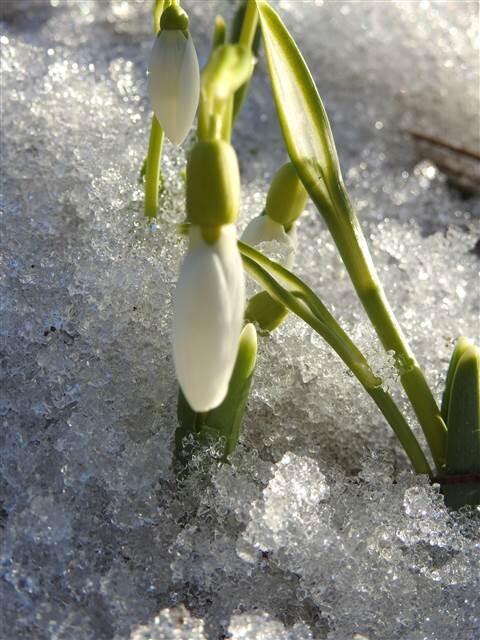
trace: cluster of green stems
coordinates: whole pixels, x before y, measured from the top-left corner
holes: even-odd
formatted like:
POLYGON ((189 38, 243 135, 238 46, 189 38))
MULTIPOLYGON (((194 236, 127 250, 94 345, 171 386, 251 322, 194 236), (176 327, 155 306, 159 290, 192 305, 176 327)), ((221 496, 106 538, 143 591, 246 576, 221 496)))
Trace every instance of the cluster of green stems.
MULTIPOLYGON (((438 404, 388 302, 372 261, 365 238, 343 183, 327 119, 309 72, 293 41, 274 12, 264 0, 248 0, 238 41, 245 48, 251 50, 261 15, 270 67, 272 63, 271 42, 272 34, 283 34, 286 64, 299 65, 296 75, 306 108, 313 114, 311 121, 318 124, 318 135, 327 150, 325 165, 312 173, 312 160, 301 156, 288 119, 288 110, 276 96, 279 117, 289 155, 312 200, 322 215, 336 245, 360 300, 385 350, 393 353, 399 378, 424 434, 434 466, 434 470, 406 419, 381 379, 372 370, 366 358, 318 297, 306 284, 287 269, 240 241, 239 247, 246 270, 273 299, 301 318, 328 343, 352 372, 380 410, 396 435, 416 472, 434 477, 445 469, 447 441, 447 429, 438 404)), ((250 77, 248 73, 234 93, 223 100, 209 94, 207 88, 201 94, 197 133, 200 140, 230 140, 235 119, 247 90, 250 77)), ((153 115, 145 177, 145 214, 150 220, 157 215, 163 131, 153 115)), ((225 43, 225 23, 217 18, 214 32, 212 54, 217 47, 225 43)), ((170 4, 170 0, 157 0, 155 4, 155 29, 157 33, 162 11, 170 4)), ((275 93, 275 69, 270 68, 275 93)))

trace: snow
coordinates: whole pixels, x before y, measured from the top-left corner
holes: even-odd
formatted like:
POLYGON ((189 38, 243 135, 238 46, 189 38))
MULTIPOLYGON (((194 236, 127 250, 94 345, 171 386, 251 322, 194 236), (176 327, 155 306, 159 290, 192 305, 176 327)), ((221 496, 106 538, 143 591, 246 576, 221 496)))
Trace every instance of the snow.
MULTIPOLYGON (((2 363, 0 453, 0 638, 7 640, 155 640, 160 639, 327 640, 472 640, 480 636, 479 510, 447 511, 438 487, 411 473, 406 459, 374 405, 329 349, 303 322, 291 317, 272 336, 259 341, 259 360, 241 442, 229 465, 219 467, 208 450, 197 451, 188 475, 179 482, 172 468, 177 393, 170 344, 171 296, 185 244, 174 228, 183 218, 183 153, 166 143, 164 166, 167 187, 160 221, 150 228, 142 217, 143 191, 137 177, 146 149, 150 119, 145 73, 153 36, 150 4, 131 1, 6 0, 1 7, 2 234, 1 302, 2 363)), ((462 333, 478 341, 478 195, 458 189, 438 166, 446 157, 434 145, 417 145, 405 129, 413 129, 475 151, 479 147, 477 2, 306 2, 283 0, 274 3, 302 48, 329 112, 346 182, 355 203, 385 290, 439 399, 454 339, 462 333)), ((405 407, 390 357, 380 350, 319 215, 311 204, 300 222, 296 272, 307 280, 341 320, 405 407)), ((243 195, 239 229, 261 211, 270 178, 285 158, 262 56, 234 138, 242 171, 243 195)), ((215 13, 230 17, 235 5, 226 1, 184 0, 198 52, 204 65, 215 13)), ((449 154, 447 160, 464 173, 478 172, 478 163, 449 154)))

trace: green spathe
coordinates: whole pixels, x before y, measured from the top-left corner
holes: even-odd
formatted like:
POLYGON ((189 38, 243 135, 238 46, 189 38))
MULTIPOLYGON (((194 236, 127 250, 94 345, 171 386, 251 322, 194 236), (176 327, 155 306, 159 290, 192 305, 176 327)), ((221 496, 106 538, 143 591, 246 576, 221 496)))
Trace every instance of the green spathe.
POLYGON ((172 5, 163 11, 160 21, 160 26, 161 30, 178 30, 187 34, 188 30, 189 20, 187 13, 182 8, 177 5, 172 5))
POLYGON ((238 163, 236 153, 231 145, 221 140, 197 142, 191 151, 187 164, 186 187, 186 205, 188 222, 203 227, 215 227, 234 223, 238 214, 240 198, 240 179, 238 163))
POLYGON ((206 92, 210 99, 226 100, 230 96, 234 94, 244 83, 248 81, 253 71, 255 59, 250 49, 240 44, 225 44, 217 47, 213 52, 205 68, 202 73, 202 88, 206 92))
POLYGON ((294 166, 291 162, 286 162, 276 173, 271 184, 267 197, 265 212, 271 219, 287 227, 294 223, 304 210, 308 198, 308 194, 299 178, 296 170, 294 166))

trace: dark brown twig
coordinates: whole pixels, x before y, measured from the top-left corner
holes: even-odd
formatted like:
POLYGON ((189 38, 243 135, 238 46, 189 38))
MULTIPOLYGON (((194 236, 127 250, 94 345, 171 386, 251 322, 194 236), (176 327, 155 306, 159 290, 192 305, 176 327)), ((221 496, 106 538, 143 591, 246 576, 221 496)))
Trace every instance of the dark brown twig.
POLYGON ((480 153, 455 145, 449 142, 427 134, 412 130, 406 128, 405 132, 409 134, 417 140, 429 143, 438 147, 440 147, 480 162, 480 153))

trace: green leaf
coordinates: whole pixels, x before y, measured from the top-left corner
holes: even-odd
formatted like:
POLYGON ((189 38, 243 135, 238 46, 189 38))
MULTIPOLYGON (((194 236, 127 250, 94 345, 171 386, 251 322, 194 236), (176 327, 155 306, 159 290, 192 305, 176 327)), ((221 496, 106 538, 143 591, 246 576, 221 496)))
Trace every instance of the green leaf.
POLYGON ((449 400, 446 469, 447 475, 458 474, 480 474, 480 349, 472 345, 467 347, 459 359, 452 380, 449 400))
POLYGON ((178 397, 177 414, 179 425, 175 434, 175 446, 177 459, 184 463, 187 463, 188 452, 183 451, 184 439, 191 434, 202 440, 209 441, 213 438, 224 439, 224 446, 223 461, 234 451, 240 434, 240 430, 256 363, 257 345, 257 335, 253 324, 246 324, 240 336, 238 351, 234 367, 225 399, 218 407, 206 413, 197 413, 190 406, 181 390, 178 397))
MULTIPOLYGON (((245 0, 238 8, 234 16, 231 29, 230 39, 232 43, 236 43, 240 42, 240 39, 247 8, 248 0, 245 0)), ((258 55, 261 41, 261 32, 260 27, 257 27, 253 38, 252 49, 255 56, 258 55)))
MULTIPOLYGON (((240 42, 242 30, 247 11, 248 0, 242 3, 235 14, 232 26, 231 40, 234 44, 240 42)), ((232 116, 234 121, 238 116, 247 95, 249 89, 250 79, 238 89, 234 97, 233 112, 232 116)), ((253 53, 257 58, 259 52, 261 40, 261 30, 259 24, 255 30, 255 31, 251 48, 253 53)))
POLYGON ((218 436, 225 439, 224 460, 233 452, 238 441, 239 436, 256 362, 257 348, 257 337, 255 327, 251 324, 247 324, 241 333, 237 357, 226 397, 220 406, 208 412, 205 418, 205 424, 209 429, 213 429, 218 436))
POLYGON ((287 308, 302 319, 327 342, 350 369, 377 405, 392 428, 409 457, 416 472, 431 475, 431 470, 423 452, 408 424, 391 397, 382 387, 382 380, 375 375, 364 356, 328 311, 321 301, 299 278, 277 263, 273 262, 245 243, 238 243, 246 271, 260 284, 276 303, 287 308))
POLYGON ((447 373, 445 388, 442 399, 441 414, 446 424, 448 424, 448 415, 451 389, 455 372, 459 361, 461 357, 465 352, 473 343, 467 338, 463 336, 460 336, 456 343, 452 354, 447 373))
POLYGON ((446 503, 450 508, 457 509, 467 505, 480 505, 480 350, 471 344, 465 348, 465 343, 458 341, 454 353, 463 351, 457 361, 454 371, 450 376, 448 408, 448 423, 446 461, 446 476, 440 479, 446 503))
POLYGON ((256 0, 258 8, 271 80, 280 123, 287 150, 303 182, 314 200, 314 194, 325 207, 333 200, 331 192, 342 179, 336 151, 327 115, 310 72, 303 57, 281 19, 265 0, 256 0))
POLYGON ((256 0, 258 8, 269 68, 279 119, 287 150, 301 180, 325 221, 344 263, 359 297, 385 349, 394 351, 402 383, 416 414, 438 468, 443 467, 446 436, 446 428, 432 393, 390 308, 373 264, 365 238, 344 186, 328 118, 312 77, 304 60, 293 39, 277 14, 265 0, 256 0))

